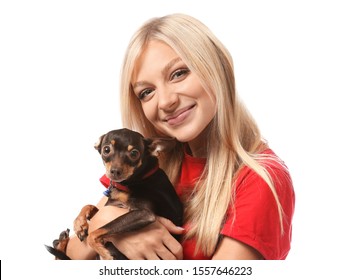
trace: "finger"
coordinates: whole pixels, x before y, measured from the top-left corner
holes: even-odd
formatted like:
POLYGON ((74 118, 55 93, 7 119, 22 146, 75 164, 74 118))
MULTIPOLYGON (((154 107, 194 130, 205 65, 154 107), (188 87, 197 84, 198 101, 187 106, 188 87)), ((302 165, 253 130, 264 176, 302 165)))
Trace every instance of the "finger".
POLYGON ((144 260, 161 260, 161 258, 154 252, 150 252, 146 254, 145 255, 144 260))
MULTIPOLYGON (((171 235, 169 236, 165 236, 163 241, 164 245, 173 256, 178 260, 182 260, 183 258, 183 249, 180 243, 171 235)), ((167 256, 167 259, 172 259, 171 257, 167 256)))
POLYGON ((183 234, 184 230, 184 228, 177 226, 174 224, 169 220, 163 217, 157 217, 158 221, 164 226, 165 226, 167 230, 173 234, 183 234))
POLYGON ((128 258, 126 259, 133 260, 146 260, 146 256, 141 252, 134 250, 131 248, 131 249, 126 252, 127 253, 121 252, 128 258))
POLYGON ((161 260, 177 260, 177 258, 168 248, 164 246, 163 249, 159 250, 157 250, 157 254, 161 260))

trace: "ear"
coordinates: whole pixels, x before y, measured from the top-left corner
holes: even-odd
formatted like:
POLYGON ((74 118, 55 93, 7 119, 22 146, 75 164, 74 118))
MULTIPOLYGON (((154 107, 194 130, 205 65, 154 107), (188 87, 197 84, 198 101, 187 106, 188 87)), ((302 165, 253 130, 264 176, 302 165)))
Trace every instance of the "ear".
POLYGON ((101 153, 101 147, 103 139, 105 135, 104 133, 103 135, 99 137, 98 141, 94 144, 94 148, 97 150, 98 150, 99 153, 101 153))
POLYGON ((158 157, 159 156, 161 152, 168 151, 172 150, 175 146, 176 144, 176 139, 174 138, 146 138, 145 141, 151 154, 154 156, 158 157))

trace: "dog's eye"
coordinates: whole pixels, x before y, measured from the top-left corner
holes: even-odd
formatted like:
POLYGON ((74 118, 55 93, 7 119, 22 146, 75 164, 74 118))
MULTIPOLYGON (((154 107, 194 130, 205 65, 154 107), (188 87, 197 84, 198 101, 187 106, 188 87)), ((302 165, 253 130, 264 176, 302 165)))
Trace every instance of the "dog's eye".
POLYGON ((140 154, 140 152, 138 150, 134 149, 132 150, 131 150, 129 154, 131 159, 133 160, 137 160, 139 158, 140 154))
POLYGON ((108 155, 111 151, 111 148, 108 146, 104 146, 103 149, 103 153, 104 155, 108 155))

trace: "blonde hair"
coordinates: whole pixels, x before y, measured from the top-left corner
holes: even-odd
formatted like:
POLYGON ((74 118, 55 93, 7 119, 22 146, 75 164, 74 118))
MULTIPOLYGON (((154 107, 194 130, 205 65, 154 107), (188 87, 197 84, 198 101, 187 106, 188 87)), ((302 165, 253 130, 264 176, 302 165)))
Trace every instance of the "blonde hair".
MULTIPOLYGON (((235 188, 235 179, 240 169, 246 165, 252 169, 265 180, 274 195, 279 211, 281 229, 282 231, 282 209, 270 175, 261 162, 266 158, 259 153, 266 148, 256 124, 236 94, 234 73, 232 59, 228 51, 206 26, 194 18, 181 14, 174 14, 163 17, 152 19, 144 24, 133 36, 126 53, 121 75, 121 105, 123 124, 127 127, 138 131, 149 138, 160 135, 144 115, 140 102, 134 93, 131 83, 134 72, 134 65, 149 41, 154 40, 163 42, 176 51, 191 71, 195 72, 200 79, 205 90, 215 98, 217 106, 217 112, 210 125, 207 149, 207 162, 203 173, 186 206, 186 219, 192 226, 187 234, 187 238, 195 237, 197 241, 197 249, 199 248, 208 256, 213 254, 217 245, 220 231, 229 205, 234 206, 235 188)), ((165 170, 174 184, 178 178, 184 153, 183 144, 178 142, 176 148, 160 158, 161 167, 165 170)))

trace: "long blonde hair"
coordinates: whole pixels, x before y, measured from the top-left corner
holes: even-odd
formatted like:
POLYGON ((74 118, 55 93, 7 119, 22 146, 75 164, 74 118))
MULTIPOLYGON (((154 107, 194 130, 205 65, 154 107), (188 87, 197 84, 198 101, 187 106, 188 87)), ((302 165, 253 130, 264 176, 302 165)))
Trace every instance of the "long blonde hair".
MULTIPOLYGON (((134 35, 129 44, 125 57, 121 75, 121 108, 124 127, 136 130, 148 137, 160 136, 153 126, 144 115, 140 102, 134 93, 131 83, 136 62, 149 41, 154 40, 161 41, 170 46, 182 59, 191 71, 197 74, 207 92, 214 95, 217 103, 217 112, 210 125, 207 147, 207 162, 203 173, 186 207, 186 219, 192 226, 186 237, 188 238, 195 237, 197 241, 197 249, 199 248, 208 256, 212 255, 217 245, 220 230, 228 208, 234 205, 235 189, 235 179, 242 166, 247 165, 265 180, 274 195, 279 210, 280 222, 282 231, 282 208, 278 199, 271 177, 261 162, 265 157, 259 153, 266 148, 256 124, 236 94, 232 57, 223 45, 206 26, 196 19, 182 14, 174 14, 163 17, 151 19, 142 26, 134 35)), ((178 178, 184 153, 182 143, 178 143, 177 147, 160 158, 161 167, 165 170, 174 184, 178 178)))

